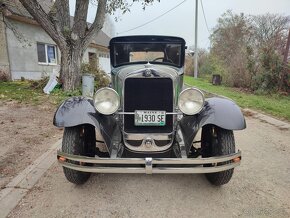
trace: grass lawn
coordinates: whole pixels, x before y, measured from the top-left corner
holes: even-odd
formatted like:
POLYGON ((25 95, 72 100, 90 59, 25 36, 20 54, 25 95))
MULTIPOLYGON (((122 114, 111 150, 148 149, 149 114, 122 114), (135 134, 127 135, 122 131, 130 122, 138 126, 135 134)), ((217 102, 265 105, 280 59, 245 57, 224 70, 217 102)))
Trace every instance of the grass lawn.
POLYGON ((245 108, 250 108, 276 116, 282 118, 284 118, 290 121, 290 96, 279 96, 278 94, 268 95, 258 95, 241 92, 233 89, 229 87, 221 86, 215 86, 205 80, 192 78, 194 77, 185 76, 184 81, 188 85, 196 87, 212 93, 225 96, 235 101, 240 107, 245 108))
POLYGON ((26 81, 15 81, 13 82, 0 82, 0 100, 5 100, 9 101, 12 100, 16 101, 20 103, 26 103, 35 105, 39 105, 45 102, 52 103, 50 104, 56 105, 60 104, 65 99, 75 95, 80 95, 80 91, 68 92, 64 92, 60 90, 53 90, 53 91, 50 95, 44 94, 41 88, 33 88, 32 86, 32 82, 26 81))
MULTIPOLYGON (((257 95, 246 93, 240 92, 231 88, 223 86, 214 86, 208 82, 204 80, 200 79, 195 79, 192 77, 185 76, 184 80, 186 84, 197 87, 206 91, 220 95, 222 95, 232 99, 242 108, 251 108, 260 111, 282 118, 284 118, 290 121, 290 96, 268 95, 257 95)), ((33 88, 30 81, 18 81, 16 82, 0 82, 0 100, 13 100, 17 101, 21 103, 27 103, 35 105, 39 105, 46 102, 56 105, 60 104, 62 101, 71 96, 76 96, 81 94, 79 90, 72 92, 64 92, 61 90, 55 90, 49 95, 43 93, 42 89, 38 88, 33 88)))

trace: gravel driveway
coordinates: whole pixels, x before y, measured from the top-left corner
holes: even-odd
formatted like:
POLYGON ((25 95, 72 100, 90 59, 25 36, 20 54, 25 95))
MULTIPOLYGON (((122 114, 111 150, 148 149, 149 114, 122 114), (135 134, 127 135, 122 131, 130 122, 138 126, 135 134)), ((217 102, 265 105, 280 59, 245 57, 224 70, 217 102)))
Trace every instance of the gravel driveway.
POLYGON ((47 145, 53 144, 62 135, 60 130, 56 129, 52 124, 52 118, 54 114, 55 108, 47 104, 36 106, 21 104, 11 101, 5 102, 0 100, 0 192, 10 180, 32 163, 35 159, 43 154, 50 147, 47 145))
POLYGON ((242 165, 236 169, 233 177, 230 183, 222 187, 215 187, 210 185, 203 175, 123 175, 105 174, 93 175, 84 186, 75 186, 65 180, 61 167, 56 164, 52 166, 29 193, 10 214, 9 217, 127 217, 234 217, 238 216, 245 217, 290 217, 290 130, 281 130, 271 125, 252 118, 247 117, 247 130, 235 132, 237 147, 243 151, 242 165))

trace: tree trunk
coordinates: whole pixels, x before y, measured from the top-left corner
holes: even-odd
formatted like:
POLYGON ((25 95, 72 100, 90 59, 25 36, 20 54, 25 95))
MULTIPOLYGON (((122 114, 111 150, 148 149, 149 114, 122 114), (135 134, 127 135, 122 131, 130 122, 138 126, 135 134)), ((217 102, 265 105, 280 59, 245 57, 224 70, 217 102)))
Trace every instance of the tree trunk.
POLYGON ((63 89, 66 90, 74 90, 79 87, 81 79, 81 69, 82 55, 80 51, 81 50, 68 48, 63 51, 61 51, 61 66, 60 75, 61 81, 63 84, 63 89))
MULTIPOLYGON (((64 91, 65 90, 73 90, 79 87, 81 75, 81 65, 83 54, 87 47, 88 47, 92 40, 103 27, 106 12, 107 0, 98 0, 98 6, 96 16, 94 21, 89 28, 86 21, 89 5, 89 0, 77 0, 73 25, 70 27, 69 4, 69 0, 56 0, 50 12, 48 13, 43 9, 39 1, 33 0, 19 0, 26 9, 56 43, 61 51, 61 67, 60 76, 64 91)), ((121 0, 117 5, 123 4, 121 0)), ((114 4, 110 6, 113 7, 114 4)))

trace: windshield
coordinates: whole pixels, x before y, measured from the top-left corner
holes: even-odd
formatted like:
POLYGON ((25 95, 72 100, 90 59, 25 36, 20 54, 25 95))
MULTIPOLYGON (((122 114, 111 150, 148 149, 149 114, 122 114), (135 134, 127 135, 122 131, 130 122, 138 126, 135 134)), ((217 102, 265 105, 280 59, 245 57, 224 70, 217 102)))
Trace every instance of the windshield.
POLYGON ((182 66, 182 44, 173 43, 155 42, 145 43, 135 42, 120 42, 114 44, 111 49, 113 49, 112 56, 113 54, 112 61, 113 66, 118 66, 126 64, 135 63, 140 63, 147 62, 154 63, 167 64, 179 67, 182 66))

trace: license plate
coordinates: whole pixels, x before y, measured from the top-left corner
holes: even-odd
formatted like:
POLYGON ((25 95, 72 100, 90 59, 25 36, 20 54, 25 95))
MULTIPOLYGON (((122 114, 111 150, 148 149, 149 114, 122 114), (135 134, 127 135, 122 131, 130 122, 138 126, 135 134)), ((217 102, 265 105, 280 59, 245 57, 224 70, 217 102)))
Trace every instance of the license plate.
POLYGON ((135 125, 138 126, 165 126, 166 122, 166 112, 164 111, 143 111, 137 110, 139 111, 135 111, 135 125))

